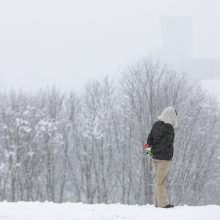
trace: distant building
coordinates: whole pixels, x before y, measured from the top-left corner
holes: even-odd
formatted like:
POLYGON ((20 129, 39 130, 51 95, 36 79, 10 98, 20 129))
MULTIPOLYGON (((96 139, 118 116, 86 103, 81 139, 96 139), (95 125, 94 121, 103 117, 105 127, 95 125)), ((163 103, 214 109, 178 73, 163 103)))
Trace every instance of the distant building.
POLYGON ((190 59, 192 56, 192 19, 189 17, 163 17, 161 20, 162 42, 162 57, 169 62, 173 63, 177 65, 183 61, 190 59))
POLYGON ((185 61, 181 63, 180 68, 185 71, 189 73, 193 78, 202 79, 220 79, 220 61, 219 59, 211 58, 192 58, 190 59, 185 61))
POLYGON ((185 71, 195 78, 203 79, 210 78, 215 78, 215 59, 213 58, 192 58, 182 62, 180 67, 185 71))
POLYGON ((215 77, 216 79, 220 79, 220 59, 215 59, 215 77))
POLYGON ((180 17, 163 17, 161 20, 162 42, 162 46, 161 53, 162 59, 170 64, 174 65, 178 68, 189 73, 192 77, 202 79, 215 79, 220 78, 220 60, 213 58, 196 58, 192 56, 193 28, 192 21, 191 17, 178 16, 180 17))

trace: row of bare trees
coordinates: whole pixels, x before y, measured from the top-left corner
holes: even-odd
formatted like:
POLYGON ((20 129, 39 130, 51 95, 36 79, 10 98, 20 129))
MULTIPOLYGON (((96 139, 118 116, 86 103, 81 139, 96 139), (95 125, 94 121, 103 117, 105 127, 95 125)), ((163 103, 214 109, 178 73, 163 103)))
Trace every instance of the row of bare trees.
POLYGON ((81 94, 70 92, 64 93, 55 88, 47 89, 32 93, 12 91, 0 94, 0 199, 11 201, 47 201, 59 202, 114 203, 119 202, 125 204, 145 204, 153 202, 152 193, 153 174, 152 169, 152 159, 144 155, 142 146, 146 141, 148 133, 153 123, 165 106, 174 105, 178 111, 178 126, 176 130, 175 151, 169 178, 169 188, 172 201, 176 204, 188 204, 192 205, 201 204, 219 203, 220 170, 219 111, 217 103, 200 88, 199 83, 192 82, 166 65, 150 59, 146 59, 129 66, 122 72, 119 82, 115 85, 107 79, 101 82, 97 81, 88 82, 81 94))

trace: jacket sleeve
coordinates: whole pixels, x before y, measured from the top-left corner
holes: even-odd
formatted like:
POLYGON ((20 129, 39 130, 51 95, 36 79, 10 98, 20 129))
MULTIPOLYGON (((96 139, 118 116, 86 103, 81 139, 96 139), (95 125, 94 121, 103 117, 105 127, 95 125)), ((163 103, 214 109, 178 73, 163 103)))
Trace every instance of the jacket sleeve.
POLYGON ((167 126, 163 129, 155 130, 152 134, 155 141, 155 143, 159 143, 155 145, 157 146, 153 146, 151 150, 152 153, 155 154, 159 153, 165 149, 172 143, 173 137, 173 129, 168 126, 167 126))
POLYGON ((150 146, 153 145, 153 140, 152 131, 151 131, 148 136, 147 140, 147 144, 150 146))

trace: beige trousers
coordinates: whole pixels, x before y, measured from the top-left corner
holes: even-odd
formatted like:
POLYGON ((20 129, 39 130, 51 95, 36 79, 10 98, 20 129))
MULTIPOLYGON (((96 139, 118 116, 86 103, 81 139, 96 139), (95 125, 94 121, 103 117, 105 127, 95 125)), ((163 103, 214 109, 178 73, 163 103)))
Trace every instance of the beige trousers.
POLYGON ((168 174, 170 163, 170 161, 162 160, 158 160, 154 159, 153 161, 154 171, 155 172, 154 179, 154 196, 155 206, 158 207, 163 207, 169 204, 168 193, 167 195, 166 185, 166 181, 168 174))

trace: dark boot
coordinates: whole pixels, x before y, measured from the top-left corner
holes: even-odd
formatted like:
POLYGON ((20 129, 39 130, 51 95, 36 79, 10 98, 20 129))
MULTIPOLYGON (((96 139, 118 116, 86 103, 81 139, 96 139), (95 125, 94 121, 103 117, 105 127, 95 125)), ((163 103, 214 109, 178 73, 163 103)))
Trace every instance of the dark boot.
POLYGON ((162 208, 174 208, 174 205, 169 204, 164 207, 162 208))

